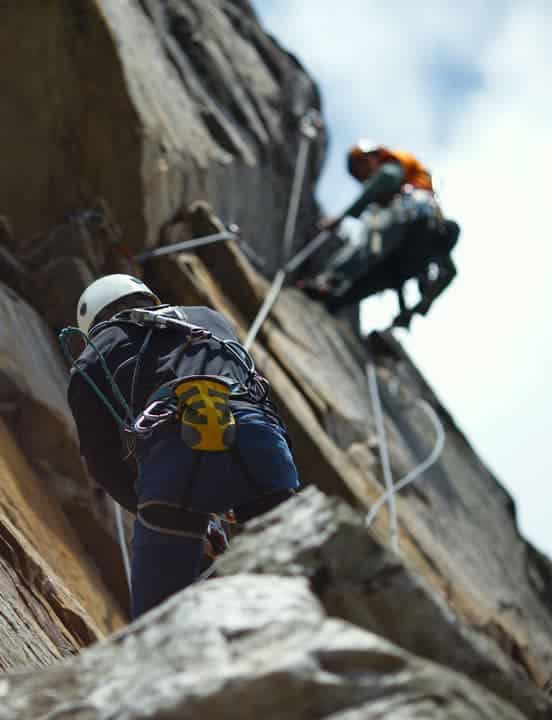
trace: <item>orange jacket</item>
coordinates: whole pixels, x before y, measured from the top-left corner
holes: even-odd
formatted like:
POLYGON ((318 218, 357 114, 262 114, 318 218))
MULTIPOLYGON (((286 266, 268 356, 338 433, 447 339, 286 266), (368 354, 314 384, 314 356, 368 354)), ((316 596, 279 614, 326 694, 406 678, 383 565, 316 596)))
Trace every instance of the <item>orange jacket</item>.
POLYGON ((381 148, 378 152, 379 157, 382 164, 391 160, 399 163, 403 169, 404 175, 403 185, 409 184, 416 188, 424 189, 433 192, 433 187, 430 173, 413 155, 405 151, 399 150, 390 150, 386 148, 381 148))

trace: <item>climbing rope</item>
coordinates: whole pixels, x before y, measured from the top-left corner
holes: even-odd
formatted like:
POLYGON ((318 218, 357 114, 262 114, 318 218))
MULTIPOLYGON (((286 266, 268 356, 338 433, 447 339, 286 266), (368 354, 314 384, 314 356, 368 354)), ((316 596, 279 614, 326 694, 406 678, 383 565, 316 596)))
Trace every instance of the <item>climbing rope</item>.
POLYGON ((387 441, 384 424, 383 413, 379 393, 376 371, 373 362, 368 362, 366 368, 369 391, 377 429, 379 450, 386 490, 385 494, 389 504, 391 542, 391 546, 394 552, 399 553, 397 513, 395 495, 387 441))
POLYGON ((259 331, 277 299, 285 281, 286 274, 285 270, 280 269, 277 273, 261 307, 258 312, 249 330, 246 338, 244 342, 244 348, 249 351, 256 338, 259 331))
POLYGON ((123 517, 122 508, 113 498, 113 502, 115 514, 115 521, 117 532, 118 540, 121 552, 123 563, 125 573, 129 590, 131 589, 131 569, 130 554, 128 548, 126 535, 123 517))
MULTIPOLYGON (((135 357, 135 369, 131 383, 130 404, 126 400, 100 351, 90 337, 78 328, 68 327, 59 332, 59 341, 64 354, 71 366, 85 381, 108 410, 122 431, 131 431, 136 429, 136 419, 133 412, 134 406, 135 386, 140 360, 146 349, 153 330, 151 326, 140 350, 135 357), (94 381, 78 364, 70 351, 69 342, 73 335, 83 339, 96 353, 114 396, 123 409, 126 416, 119 414, 111 402, 94 381)), ((143 316, 144 323, 160 318, 163 327, 174 326, 187 328, 191 336, 215 340, 243 366, 247 374, 247 393, 260 402, 267 397, 267 382, 256 373, 254 362, 248 352, 244 352, 242 346, 235 341, 222 339, 211 333, 183 321, 168 317, 163 318, 144 309, 127 312, 143 316)), ((116 529, 129 589, 131 589, 131 566, 121 507, 114 501, 116 529)), ((206 579, 210 574, 206 569, 199 579, 206 579)))
POLYGON ((390 506, 390 511, 395 513, 395 526, 391 520, 391 537, 393 550, 398 553, 399 551, 397 526, 396 521, 396 508, 392 511, 391 504, 394 500, 396 494, 417 479, 432 466, 437 462, 445 446, 445 434, 443 426, 436 413, 429 403, 422 399, 418 399, 414 405, 423 410, 435 429, 435 443, 433 448, 427 458, 417 465, 414 469, 409 472, 395 484, 387 488, 383 495, 378 499, 370 509, 366 517, 366 526, 369 527, 384 504, 389 502, 390 506), (393 535, 393 526, 395 529, 395 535, 393 535))
POLYGON ((148 259, 190 250, 216 243, 239 239, 238 228, 234 225, 230 225, 227 230, 214 234, 206 236, 178 242, 176 243, 147 250, 137 255, 135 259, 139 264, 148 259))
POLYGON ((306 246, 289 260, 297 221, 297 217, 303 188, 309 149, 313 140, 317 137, 321 127, 321 122, 319 112, 311 108, 303 117, 300 124, 300 129, 302 136, 298 157, 295 168, 282 245, 282 265, 276 274, 261 306, 248 332, 244 345, 247 350, 251 348, 263 324, 275 303, 283 287, 287 275, 298 267, 317 250, 330 235, 329 231, 322 231, 306 246), (321 243, 320 236, 324 236, 321 243))
POLYGON ((301 197, 303 192, 305 175, 310 147, 312 142, 317 136, 322 124, 319 112, 312 108, 301 118, 300 126, 301 139, 295 169, 284 233, 281 258, 283 264, 287 261, 291 253, 296 226, 301 197))
POLYGON ((117 423, 123 430, 128 428, 128 420, 134 423, 134 417, 131 409, 119 388, 100 351, 86 333, 75 327, 66 327, 61 330, 58 337, 62 350, 69 363, 81 376, 99 398, 106 406, 110 413, 117 423), (69 337, 75 335, 80 337, 88 344, 92 347, 98 358, 115 397, 124 409, 127 420, 120 416, 104 394, 90 376, 78 366, 68 347, 69 337))
POLYGON ((201 247, 217 243, 231 241, 236 241, 243 253, 256 267, 261 269, 266 265, 265 261, 240 235, 240 228, 235 224, 230 224, 226 230, 221 232, 210 235, 183 241, 147 250, 134 257, 135 262, 142 263, 152 258, 188 251, 201 247))
MULTIPOLYGON (((128 428, 128 420, 134 421, 132 410, 127 403, 105 361, 102 354, 90 338, 78 328, 70 327, 63 329, 59 334, 59 341, 63 352, 70 364, 81 376, 105 405, 117 423, 123 430, 128 428), (70 336, 79 336, 89 344, 97 355, 115 396, 125 411, 127 420, 120 416, 102 391, 87 373, 80 369, 70 351, 68 344, 70 336)), ((131 568, 130 557, 127 543, 121 506, 113 499, 116 529, 129 591, 131 587, 131 568)))
POLYGON ((330 230, 323 230, 309 243, 300 251, 289 260, 276 274, 265 298, 252 324, 245 341, 244 346, 249 350, 256 338, 260 329, 275 303, 283 287, 287 275, 297 269, 327 241, 331 236, 330 230))

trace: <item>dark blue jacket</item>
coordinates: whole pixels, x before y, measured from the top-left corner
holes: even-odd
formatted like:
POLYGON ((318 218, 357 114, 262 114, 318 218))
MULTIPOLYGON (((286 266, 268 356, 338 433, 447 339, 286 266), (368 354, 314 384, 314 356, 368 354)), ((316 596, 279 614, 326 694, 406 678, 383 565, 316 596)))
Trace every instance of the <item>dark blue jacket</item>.
MULTIPOLYGON (((207 340, 187 345, 185 331, 178 328, 154 330, 146 350, 140 360, 133 393, 132 389, 137 357, 146 337, 147 328, 129 323, 108 322, 93 329, 91 339, 102 355, 128 403, 132 400, 132 409, 135 416, 144 409, 147 398, 163 383, 183 376, 204 374, 230 377, 241 383, 246 382, 247 370, 215 340, 207 340)), ((73 371, 68 390, 68 399, 78 430, 81 453, 94 480, 106 489, 122 506, 134 513, 137 500, 134 488, 136 468, 124 458, 124 450, 119 427, 108 409, 78 372, 73 371)), ((206 307, 179 307, 190 323, 203 327, 224 340, 238 340, 233 328, 223 315, 206 307)), ((97 385, 120 415, 124 417, 124 411, 116 399, 96 352, 89 344, 77 360, 78 367, 85 371, 97 385)))

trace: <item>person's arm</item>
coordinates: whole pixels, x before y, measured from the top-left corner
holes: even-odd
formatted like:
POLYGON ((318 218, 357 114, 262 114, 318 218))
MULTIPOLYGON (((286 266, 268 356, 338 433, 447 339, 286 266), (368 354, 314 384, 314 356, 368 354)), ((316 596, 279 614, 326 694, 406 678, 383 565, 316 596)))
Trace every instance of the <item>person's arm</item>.
POLYGON ((100 399, 79 375, 74 375, 71 380, 68 392, 68 399, 78 430, 81 454, 85 459, 87 468, 94 480, 108 492, 119 504, 132 513, 136 513, 137 497, 134 489, 135 475, 131 467, 122 458, 122 449, 118 425, 100 399))
POLYGON ((364 184, 364 188, 361 194, 354 203, 345 210, 343 214, 352 217, 358 218, 368 205, 382 197, 393 195, 400 190, 404 177, 404 172, 402 166, 396 162, 385 162, 378 170, 373 177, 364 184))

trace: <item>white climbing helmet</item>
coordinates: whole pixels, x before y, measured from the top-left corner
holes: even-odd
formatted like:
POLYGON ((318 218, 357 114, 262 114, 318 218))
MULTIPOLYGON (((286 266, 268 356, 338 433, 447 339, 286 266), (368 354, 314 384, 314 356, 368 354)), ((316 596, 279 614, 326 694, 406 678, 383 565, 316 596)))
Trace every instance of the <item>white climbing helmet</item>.
POLYGON ((161 304, 160 299, 140 279, 124 274, 110 274, 96 280, 83 291, 77 305, 77 321, 79 327, 84 333, 88 333, 95 320, 102 310, 116 301, 128 296, 137 294, 144 295, 152 299, 152 304, 161 304))

